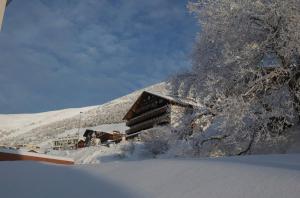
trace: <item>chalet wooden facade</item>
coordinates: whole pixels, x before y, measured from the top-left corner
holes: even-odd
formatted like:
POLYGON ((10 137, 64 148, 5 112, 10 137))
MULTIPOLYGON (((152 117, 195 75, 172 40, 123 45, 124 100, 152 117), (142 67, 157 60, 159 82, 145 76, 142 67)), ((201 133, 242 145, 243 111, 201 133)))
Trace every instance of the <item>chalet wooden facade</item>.
POLYGON ((179 122, 179 121, 185 114, 193 112, 193 105, 185 101, 172 97, 144 91, 129 110, 123 119, 126 120, 126 125, 130 128, 126 132, 127 138, 134 137, 138 135, 142 131, 153 127, 159 125, 167 125, 176 126, 179 122))

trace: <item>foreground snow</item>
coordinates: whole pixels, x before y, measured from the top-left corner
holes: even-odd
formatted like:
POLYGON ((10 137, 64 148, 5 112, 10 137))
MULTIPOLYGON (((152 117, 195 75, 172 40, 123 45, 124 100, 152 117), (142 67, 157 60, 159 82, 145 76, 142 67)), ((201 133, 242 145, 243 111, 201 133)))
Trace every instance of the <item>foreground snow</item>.
POLYGON ((191 160, 175 159, 164 159, 133 161, 119 161, 104 163, 100 165, 88 166, 81 165, 70 167, 45 164, 39 164, 31 162, 0 162, 0 176, 1 196, 5 197, 14 198, 22 197, 27 198, 41 197, 45 198, 60 197, 68 198, 81 197, 156 197, 177 197, 181 198, 186 197, 221 198, 257 198, 261 197, 266 198, 280 198, 285 197, 294 198, 298 198, 300 193, 300 154, 286 155, 254 156, 214 159, 191 160))

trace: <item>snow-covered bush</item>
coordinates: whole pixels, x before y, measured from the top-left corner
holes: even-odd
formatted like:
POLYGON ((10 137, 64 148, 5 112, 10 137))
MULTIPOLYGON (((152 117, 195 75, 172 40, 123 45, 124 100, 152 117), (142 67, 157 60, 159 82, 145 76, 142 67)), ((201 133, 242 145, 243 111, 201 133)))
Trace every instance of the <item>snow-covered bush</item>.
POLYGON ((166 152, 169 150, 170 146, 175 139, 177 139, 177 134, 175 134, 171 127, 165 126, 161 127, 155 127, 144 131, 141 135, 141 141, 144 143, 145 149, 155 156, 166 152))

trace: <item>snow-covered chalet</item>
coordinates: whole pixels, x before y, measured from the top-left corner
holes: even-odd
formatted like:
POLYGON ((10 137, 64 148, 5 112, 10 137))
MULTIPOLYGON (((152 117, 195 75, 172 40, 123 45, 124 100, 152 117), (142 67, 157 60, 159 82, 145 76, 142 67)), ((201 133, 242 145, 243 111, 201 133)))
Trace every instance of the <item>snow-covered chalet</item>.
POLYGON ((126 122, 126 124, 129 128, 126 132, 127 138, 134 137, 138 136, 141 132, 141 131, 152 128, 155 126, 168 125, 176 127, 184 115, 193 113, 193 106, 192 102, 174 97, 170 96, 163 95, 155 93, 144 91, 138 98, 123 118, 126 122))

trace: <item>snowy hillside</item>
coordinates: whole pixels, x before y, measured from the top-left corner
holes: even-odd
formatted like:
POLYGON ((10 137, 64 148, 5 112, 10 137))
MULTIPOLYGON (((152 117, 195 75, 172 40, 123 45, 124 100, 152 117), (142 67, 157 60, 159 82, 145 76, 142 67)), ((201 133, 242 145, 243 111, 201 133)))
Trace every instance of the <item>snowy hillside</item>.
POLYGON ((109 162, 99 165, 88 166, 79 165, 72 167, 44 164, 29 162, 0 162, 0 176, 1 196, 12 198, 36 198, 41 197, 45 198, 60 197, 66 198, 83 197, 95 198, 98 197, 120 197, 167 198, 171 197, 176 198, 247 198, 298 198, 300 193, 300 154, 294 155, 281 155, 232 157, 213 159, 188 160, 180 159, 164 159, 133 161, 121 161, 109 162))
POLYGON ((130 94, 111 101, 102 105, 80 108, 67 109, 55 111, 33 114, 24 114, 0 115, 0 145, 9 143, 10 144, 28 143, 39 144, 55 137, 69 130, 75 129, 79 127, 79 121, 81 119, 80 128, 84 128, 97 126, 105 124, 117 123, 121 123, 124 115, 142 91, 146 90, 158 93, 167 93, 166 83, 161 83, 136 91, 130 94))

